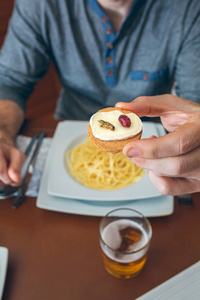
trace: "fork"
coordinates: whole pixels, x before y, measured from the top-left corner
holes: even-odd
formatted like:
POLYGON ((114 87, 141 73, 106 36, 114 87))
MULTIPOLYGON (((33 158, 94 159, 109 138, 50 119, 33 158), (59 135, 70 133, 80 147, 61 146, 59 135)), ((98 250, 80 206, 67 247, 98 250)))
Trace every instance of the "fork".
POLYGON ((182 206, 191 207, 193 206, 193 203, 192 194, 181 194, 183 195, 179 195, 177 196, 179 204, 182 206))

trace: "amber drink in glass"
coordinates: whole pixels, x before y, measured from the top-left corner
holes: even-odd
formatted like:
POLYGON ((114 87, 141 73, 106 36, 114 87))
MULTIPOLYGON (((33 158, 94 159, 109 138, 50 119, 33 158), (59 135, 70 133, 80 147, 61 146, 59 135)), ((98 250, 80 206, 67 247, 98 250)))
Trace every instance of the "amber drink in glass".
POLYGON ((104 217, 101 220, 99 229, 100 237, 100 243, 105 269, 112 275, 119 278, 130 278, 138 275, 141 271, 145 263, 147 258, 147 254, 152 234, 152 229, 150 224, 147 218, 143 216, 140 212, 132 209, 123 208, 121 209, 117 209, 110 212, 104 217))

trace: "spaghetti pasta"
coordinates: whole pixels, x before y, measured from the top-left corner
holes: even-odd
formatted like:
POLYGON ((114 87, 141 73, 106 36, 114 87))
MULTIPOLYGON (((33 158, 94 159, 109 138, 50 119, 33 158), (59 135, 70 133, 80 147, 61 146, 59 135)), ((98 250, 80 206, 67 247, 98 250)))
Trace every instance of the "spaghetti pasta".
POLYGON ((133 162, 126 158, 120 153, 111 153, 105 152, 95 147, 92 142, 88 138, 83 144, 79 145, 71 150, 67 151, 66 156, 66 162, 70 169, 71 175, 81 184, 87 187, 100 190, 111 190, 120 189, 125 187, 141 179, 144 174, 144 170, 136 166, 133 162))

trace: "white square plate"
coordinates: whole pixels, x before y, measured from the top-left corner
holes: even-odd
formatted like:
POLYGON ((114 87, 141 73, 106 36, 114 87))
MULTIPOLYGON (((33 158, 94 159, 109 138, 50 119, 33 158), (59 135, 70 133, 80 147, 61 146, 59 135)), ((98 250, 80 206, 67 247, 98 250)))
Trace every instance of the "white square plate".
POLYGON ((43 209, 65 213, 68 213, 82 215, 99 216, 103 216, 109 211, 116 208, 122 207, 126 207, 134 209, 139 211, 147 217, 151 217, 164 216, 172 214, 174 209, 174 202, 172 196, 160 196, 146 199, 127 201, 101 201, 77 200, 70 198, 62 197, 58 197, 48 194, 47 190, 52 161, 55 155, 54 149, 54 145, 51 145, 45 164, 42 176, 41 181, 38 197, 36 203, 37 207, 43 209))
POLYGON ((4 247, 0 247, 0 299, 2 299, 3 293, 5 282, 7 270, 8 258, 8 249, 4 247))
POLYGON ((53 155, 54 155, 53 148, 51 147, 46 161, 42 176, 38 197, 36 203, 37 207, 43 209, 65 213, 68 213, 81 215, 100 216, 104 216, 110 211, 116 208, 126 207, 134 209, 139 211, 147 217, 151 217, 164 216, 172 214, 174 209, 174 205, 173 196, 163 196, 145 199, 136 200, 130 201, 107 201, 109 202, 101 201, 97 201, 77 200, 64 197, 58 197, 50 195, 47 192, 48 181, 51 162, 53 155))
MULTIPOLYGON (((70 172, 65 163, 65 155, 67 151, 82 143, 88 138, 87 131, 88 121, 63 121, 58 124, 52 142, 53 154, 50 162, 51 166, 49 171, 48 192, 51 196, 64 197, 74 199, 96 201, 110 201, 135 200, 147 198, 158 197, 161 195, 148 178, 146 174, 144 176, 141 180, 125 188, 111 191, 103 191, 89 188, 82 185, 75 180, 70 174, 70 172)), ((142 138, 146 138, 152 135, 160 136, 165 134, 165 131, 161 124, 158 124, 150 122, 144 122, 142 138)))

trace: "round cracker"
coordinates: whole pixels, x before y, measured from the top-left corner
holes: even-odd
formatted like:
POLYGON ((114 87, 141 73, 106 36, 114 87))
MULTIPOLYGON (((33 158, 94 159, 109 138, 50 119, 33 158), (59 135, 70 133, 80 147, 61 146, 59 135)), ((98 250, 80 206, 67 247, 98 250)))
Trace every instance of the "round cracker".
MULTIPOLYGON (((122 152, 123 149, 126 144, 135 140, 141 139, 140 138, 142 134, 142 130, 136 135, 132 137, 121 140, 104 141, 99 139, 94 136, 90 124, 88 126, 88 135, 90 139, 94 144, 95 146, 104 151, 113 153, 122 152)), ((107 112, 111 111, 118 110, 124 114, 134 113, 131 111, 125 110, 115 107, 109 107, 98 111, 99 112, 107 112)))

